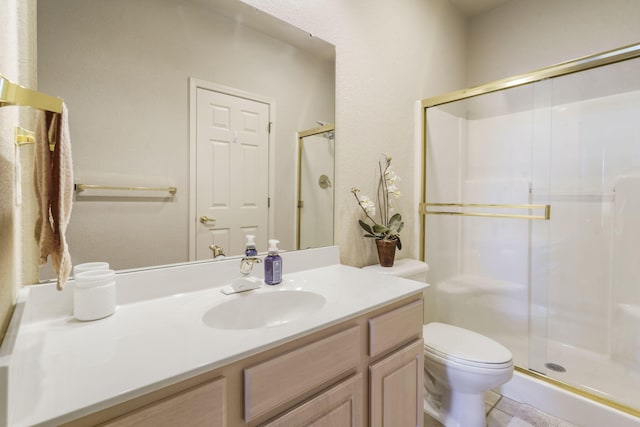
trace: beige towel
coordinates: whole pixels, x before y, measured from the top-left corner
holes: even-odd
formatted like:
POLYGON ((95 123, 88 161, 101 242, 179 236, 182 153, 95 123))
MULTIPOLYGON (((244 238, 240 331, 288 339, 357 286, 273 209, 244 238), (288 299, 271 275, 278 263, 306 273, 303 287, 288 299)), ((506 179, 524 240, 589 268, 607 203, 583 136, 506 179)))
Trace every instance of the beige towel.
POLYGON ((36 120, 36 134, 35 185, 40 208, 36 225, 35 236, 40 248, 40 264, 45 264, 50 254, 53 268, 57 276, 57 287, 60 291, 64 286, 71 272, 72 266, 65 235, 72 208, 73 192, 73 169, 66 107, 63 103, 62 114, 39 111, 36 120), (50 144, 54 144, 54 150, 50 152, 50 144))

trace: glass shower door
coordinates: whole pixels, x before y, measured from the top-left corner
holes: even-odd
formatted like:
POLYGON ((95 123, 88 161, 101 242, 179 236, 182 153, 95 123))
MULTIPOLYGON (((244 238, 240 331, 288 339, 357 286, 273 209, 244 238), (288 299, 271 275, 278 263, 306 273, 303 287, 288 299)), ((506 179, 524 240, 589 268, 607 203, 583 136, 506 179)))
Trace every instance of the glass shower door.
POLYGON ((544 82, 449 103, 427 109, 426 224, 426 262, 430 265, 428 281, 433 287, 435 305, 427 310, 434 314, 428 321, 436 320, 467 328, 491 337, 512 350, 517 365, 544 371, 547 335, 546 308, 548 222, 546 205, 533 200, 533 191, 543 192, 548 186, 549 178, 550 94, 548 83, 544 82))
POLYGON ((435 301, 428 321, 442 321, 474 330, 500 342, 512 351, 517 367, 539 373, 587 396, 609 402, 631 414, 640 414, 640 261, 640 59, 636 58, 426 108, 426 160, 425 255, 429 267, 428 278, 435 301))
POLYGON ((496 82, 423 100, 425 131, 425 202, 421 205, 430 296, 425 300, 430 319, 461 326, 487 335, 509 347, 519 370, 637 417, 640 416, 640 209, 640 45, 632 45, 496 82), (544 207, 544 219, 539 218, 539 207, 544 207))
POLYGON ((551 176, 550 197, 554 211, 551 226, 550 258, 548 363, 560 366, 561 370, 547 370, 549 376, 636 409, 640 400, 640 266, 638 259, 640 242, 640 59, 633 59, 553 79, 551 176))
POLYGON ((334 128, 331 124, 300 133, 298 147, 299 152, 298 177, 297 232, 297 249, 326 246, 333 245, 334 178, 335 148, 334 128))

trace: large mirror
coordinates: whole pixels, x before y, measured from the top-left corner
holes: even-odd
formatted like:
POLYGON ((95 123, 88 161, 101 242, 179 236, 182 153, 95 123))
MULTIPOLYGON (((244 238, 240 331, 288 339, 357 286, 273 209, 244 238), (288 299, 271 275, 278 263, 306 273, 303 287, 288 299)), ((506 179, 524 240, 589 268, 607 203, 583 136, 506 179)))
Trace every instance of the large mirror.
MULTIPOLYGON (((245 234, 257 234, 258 250, 266 250, 267 238, 277 238, 283 250, 296 248, 296 191, 297 131, 317 126, 317 121, 334 122, 335 84, 335 51, 334 46, 236 0, 38 0, 38 89, 64 98, 68 108, 76 183, 101 186, 161 188, 150 191, 139 190, 87 189, 77 192, 67 236, 73 262, 108 261, 115 270, 212 258, 205 240, 223 247, 227 256, 241 254, 245 234), (197 198, 206 196, 209 203, 219 207, 240 193, 245 206, 263 204, 266 228, 257 230, 250 221, 237 225, 241 234, 228 232, 221 220, 201 211, 197 198), (239 111, 239 121, 223 136, 213 133, 203 137, 202 126, 227 128, 234 110, 239 111), (266 149, 256 149, 244 138, 263 131, 268 144, 266 149), (202 102, 208 110, 200 109, 200 88, 215 95, 202 102), (263 110, 259 112, 233 102, 250 100, 263 110), (216 94, 229 95, 234 100, 221 102, 216 94), (175 187, 175 194, 161 189, 175 187)), ((238 217, 244 213, 238 210, 227 216, 238 217)), ((40 276, 47 277, 46 267, 40 276)))

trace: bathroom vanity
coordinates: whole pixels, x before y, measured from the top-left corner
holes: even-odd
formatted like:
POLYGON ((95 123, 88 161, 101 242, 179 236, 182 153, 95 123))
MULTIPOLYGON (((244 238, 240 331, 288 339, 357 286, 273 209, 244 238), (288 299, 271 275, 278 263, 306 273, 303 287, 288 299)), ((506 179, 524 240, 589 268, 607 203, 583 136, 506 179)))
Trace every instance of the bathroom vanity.
POLYGON ((69 290, 60 293, 41 285, 27 290, 18 304, 11 327, 12 335, 3 345, 4 355, 10 352, 8 425, 104 425, 115 426, 144 425, 285 426, 308 425, 349 426, 380 425, 393 419, 393 425, 422 425, 423 308, 422 295, 424 284, 340 265, 337 247, 283 253, 285 271, 283 284, 233 295, 223 295, 219 289, 237 277, 239 261, 232 259, 118 274, 118 308, 114 316, 94 322, 75 322, 69 310, 69 290))

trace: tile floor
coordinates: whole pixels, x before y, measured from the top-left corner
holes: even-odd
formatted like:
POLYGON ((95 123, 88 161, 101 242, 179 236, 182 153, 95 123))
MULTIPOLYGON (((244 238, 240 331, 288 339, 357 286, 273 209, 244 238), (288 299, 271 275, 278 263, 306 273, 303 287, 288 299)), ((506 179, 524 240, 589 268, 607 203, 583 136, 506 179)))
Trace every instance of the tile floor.
MULTIPOLYGON (((548 415, 537 409, 507 398, 493 391, 489 391, 485 395, 486 423, 488 427, 577 427, 575 425, 548 415)), ((424 427, 442 427, 442 424, 425 414, 424 423, 424 427)))

